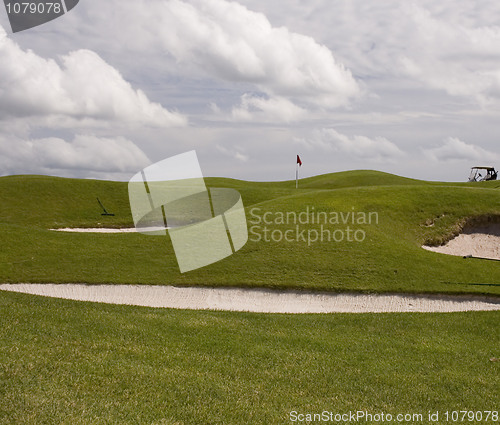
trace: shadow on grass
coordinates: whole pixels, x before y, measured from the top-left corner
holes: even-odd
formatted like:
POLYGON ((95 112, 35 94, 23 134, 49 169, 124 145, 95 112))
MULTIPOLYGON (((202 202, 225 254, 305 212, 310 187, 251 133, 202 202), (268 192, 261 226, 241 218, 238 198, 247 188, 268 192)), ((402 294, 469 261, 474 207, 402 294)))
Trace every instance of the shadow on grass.
POLYGON ((461 285, 480 286, 500 286, 500 284, 496 283, 473 283, 455 282, 449 282, 443 281, 440 283, 444 284, 461 285))

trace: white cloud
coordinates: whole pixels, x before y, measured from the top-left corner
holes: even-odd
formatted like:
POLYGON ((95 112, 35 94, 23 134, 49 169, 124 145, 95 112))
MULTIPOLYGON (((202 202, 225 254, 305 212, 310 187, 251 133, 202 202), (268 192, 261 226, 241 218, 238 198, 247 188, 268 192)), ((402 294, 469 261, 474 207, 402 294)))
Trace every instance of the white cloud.
MULTIPOLYGON (((444 180, 463 178, 464 162, 457 160, 437 168, 422 147, 440 149, 450 134, 461 140, 472 141, 491 154, 499 150, 495 136, 500 112, 499 55, 500 2, 496 1, 430 0, 399 1, 261 0, 213 1, 191 0, 86 0, 64 17, 35 30, 12 36, 26 54, 30 48, 38 58, 54 58, 56 73, 67 73, 63 58, 71 51, 85 48, 93 51, 119 71, 124 80, 133 83, 133 93, 142 88, 151 101, 159 102, 169 109, 176 107, 188 113, 195 126, 165 129, 138 125, 128 128, 116 118, 86 118, 76 115, 33 116, 0 122, 0 134, 14 133, 18 140, 56 135, 72 141, 72 133, 119 134, 133 140, 155 161, 187 149, 196 149, 208 156, 205 165, 211 174, 263 179, 289 178, 289 160, 293 163, 298 145, 289 141, 302 136, 315 151, 302 150, 308 157, 302 172, 314 174, 342 169, 363 168, 374 158, 380 158, 374 168, 416 177, 444 180), (312 128, 335 128, 350 143, 320 134, 312 128), (376 142, 380 134, 406 153, 399 155, 390 144, 376 142), (352 108, 332 110, 337 101, 343 106, 352 101, 352 108), (249 158, 247 162, 232 160, 238 153, 249 158), (227 147, 232 153, 224 154, 216 148, 217 144, 227 147), (360 86, 370 94, 356 99, 360 86), (378 153, 377 147, 386 149, 389 160, 378 153), (346 84, 334 84, 336 72, 346 84), (302 47, 300 40, 307 40, 311 48, 302 47), (304 116, 293 107, 307 110, 304 116), (342 63, 346 72, 339 72, 342 63)), ((5 104, 0 93, 0 117, 15 104, 5 104)), ((495 156, 472 160, 497 166, 495 156)), ((48 109, 54 112, 62 103, 48 102, 48 109)), ((438 150, 435 155, 454 156, 457 150, 448 153, 438 150)), ((6 57, 0 57, 0 68, 5 66, 6 57)), ((110 107, 98 106, 110 116, 110 107)), ((1 80, 0 91, 8 86, 1 80)), ((39 104, 48 100, 42 95, 39 104)))
POLYGON ((271 97, 277 96, 303 100, 315 105, 326 107, 333 107, 348 104, 350 100, 360 94, 359 87, 349 70, 336 60, 328 48, 316 42, 313 38, 292 32, 284 27, 277 28, 272 26, 264 14, 253 12, 238 3, 221 0, 195 0, 190 3, 178 0, 173 0, 166 2, 161 2, 153 9, 162 25, 158 34, 163 45, 178 61, 196 64, 202 69, 214 76, 225 80, 252 83, 271 97))
POLYGON ((286 98, 278 97, 267 98, 260 96, 255 96, 248 94, 241 96, 241 104, 232 109, 232 117, 234 121, 252 121, 256 120, 266 122, 284 122, 289 123, 303 118, 307 115, 307 111, 296 105, 286 98))
MULTIPOLYGON (((373 1, 355 0, 336 2, 325 0, 304 1, 292 0, 270 2, 266 0, 239 0, 252 8, 264 12, 275 25, 285 25, 293 30, 309 34, 322 43, 326 44, 344 64, 366 83, 368 91, 384 95, 390 94, 396 86, 400 92, 415 86, 415 82, 422 82, 429 88, 442 90, 449 95, 465 97, 482 104, 500 99, 500 71, 498 65, 500 58, 500 2, 492 0, 461 1, 451 0, 416 0, 409 2, 394 0, 373 1)), ((436 97, 444 97, 439 94, 431 94, 436 97)))
POLYGON ((484 26, 478 26, 466 21, 455 22, 443 17, 433 15, 429 10, 419 6, 413 5, 408 12, 411 18, 414 30, 410 38, 411 49, 401 59, 402 70, 410 76, 428 84, 430 87, 445 90, 449 95, 471 97, 483 104, 493 100, 500 100, 500 70, 497 65, 500 58, 500 26, 496 25, 484 26))
POLYGON ((129 83, 125 81, 119 72, 90 50, 75 50, 61 57, 59 63, 52 59, 46 59, 29 50, 23 50, 5 34, 0 26, 0 119, 9 119, 23 117, 53 117, 52 125, 69 125, 76 120, 118 121, 143 125, 151 125, 164 127, 186 124, 186 118, 180 114, 168 111, 159 104, 151 102, 142 91, 133 89, 129 83))
POLYGON ((150 161, 143 151, 131 141, 122 137, 106 138, 89 135, 76 135, 71 142, 56 137, 24 140, 18 139, 0 139, 0 150, 1 158, 0 163, 2 174, 17 173, 51 173, 63 170, 71 170, 79 174, 87 175, 91 172, 98 172, 107 174, 133 172, 145 167, 150 161))
POLYGON ((222 145, 218 144, 216 146, 217 150, 226 156, 241 162, 247 162, 249 158, 250 157, 246 154, 244 152, 240 147, 228 148, 222 145))
POLYGON ((470 161, 485 162, 488 166, 490 161, 500 160, 500 155, 497 154, 484 149, 478 146, 464 142, 457 138, 450 137, 440 146, 424 150, 424 154, 433 161, 470 161))
POLYGON ((378 161, 385 160, 389 161, 405 155, 396 145, 385 138, 381 137, 371 138, 360 135, 348 136, 330 128, 325 128, 314 132, 312 137, 305 139, 296 139, 297 142, 311 149, 320 149, 324 151, 329 151, 341 153, 353 157, 378 161))

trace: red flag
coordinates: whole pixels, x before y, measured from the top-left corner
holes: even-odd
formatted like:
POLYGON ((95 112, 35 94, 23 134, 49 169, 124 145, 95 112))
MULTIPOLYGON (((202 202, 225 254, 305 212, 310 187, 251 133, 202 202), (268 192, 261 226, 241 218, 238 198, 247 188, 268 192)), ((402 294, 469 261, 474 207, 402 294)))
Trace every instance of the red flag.
POLYGON ((302 164, 302 162, 298 154, 297 157, 297 165, 298 163, 300 167, 302 164))

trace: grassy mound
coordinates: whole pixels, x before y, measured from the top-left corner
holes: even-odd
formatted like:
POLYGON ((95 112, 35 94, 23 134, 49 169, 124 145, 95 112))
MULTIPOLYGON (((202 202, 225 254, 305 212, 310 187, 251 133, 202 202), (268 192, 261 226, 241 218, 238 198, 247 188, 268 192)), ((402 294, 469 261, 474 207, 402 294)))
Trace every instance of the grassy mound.
POLYGON ((236 188, 241 193, 245 204, 250 233, 248 244, 235 254, 215 264, 180 275, 169 237, 155 237, 136 234, 70 234, 48 230, 57 227, 132 227, 126 183, 36 176, 16 176, 0 178, 0 233, 4 242, 0 257, 0 282, 57 282, 122 283, 265 287, 336 291, 462 293, 500 294, 500 269, 496 263, 448 256, 425 251, 420 246, 425 243, 439 244, 451 238, 469 218, 480 216, 500 216, 500 194, 497 181, 478 184, 453 184, 424 182, 372 171, 355 171, 331 174, 304 179, 296 191, 293 182, 249 182, 220 178, 207 178, 207 186, 236 188), (101 216, 97 196, 114 216, 101 216))
MULTIPOLYGON (((365 411, 372 415, 408 413, 422 415, 406 422, 427 422, 429 412, 440 411, 440 424, 445 410, 495 411, 499 397, 498 311, 442 314, 275 315, 159 309, 87 303, 0 292, 0 424, 247 424, 290 423, 296 415, 307 413, 365 411)), ((336 291, 475 292, 499 294, 499 263, 468 260, 431 253, 419 248, 424 241, 447 239, 467 217, 500 216, 498 184, 452 185, 411 181, 388 175, 361 171, 320 176, 302 181, 300 190, 294 190, 294 182, 256 183, 225 179, 207 179, 209 185, 237 188, 243 196, 251 233, 249 242, 239 252, 213 265, 180 275, 169 238, 129 234, 71 234, 47 230, 53 227, 119 227, 132 225, 125 183, 32 176, 0 177, 0 282, 64 282, 266 286, 336 291), (278 233, 295 230, 295 223, 277 223, 280 214, 298 215, 313 208, 320 213, 377 212, 377 222, 350 225, 367 233, 363 242, 253 241, 252 226, 265 226, 278 233), (114 217, 103 216, 95 198, 99 197, 114 217), (272 217, 272 224, 254 222, 272 217)), ((322 230, 319 222, 299 226, 307 231, 322 230)), ((348 223, 326 224, 327 230, 344 230, 348 223)))
POLYGON ((386 186, 409 185, 430 184, 423 181, 402 177, 387 173, 370 170, 356 170, 354 171, 347 171, 343 172, 326 174, 301 180, 301 187, 308 188, 326 189, 343 188, 370 186, 386 186))

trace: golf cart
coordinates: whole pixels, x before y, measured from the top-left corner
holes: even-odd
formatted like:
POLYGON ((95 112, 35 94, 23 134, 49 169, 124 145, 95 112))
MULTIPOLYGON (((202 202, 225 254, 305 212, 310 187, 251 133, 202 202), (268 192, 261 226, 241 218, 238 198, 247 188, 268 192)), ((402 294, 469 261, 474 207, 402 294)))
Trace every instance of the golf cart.
POLYGON ((494 167, 472 167, 470 176, 468 181, 471 182, 488 181, 497 179, 497 172, 494 167), (484 177, 481 173, 481 170, 483 170, 485 174, 484 177))

